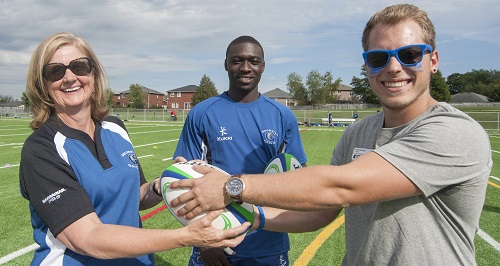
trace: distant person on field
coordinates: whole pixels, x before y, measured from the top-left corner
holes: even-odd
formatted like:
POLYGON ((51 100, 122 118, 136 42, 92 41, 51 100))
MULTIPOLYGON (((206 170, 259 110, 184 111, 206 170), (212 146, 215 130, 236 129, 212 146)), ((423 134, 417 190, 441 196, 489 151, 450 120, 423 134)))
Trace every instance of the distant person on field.
POLYGON ((171 117, 171 121, 175 121, 173 122, 177 121, 176 112, 177 111, 173 110, 170 112, 171 117))
POLYGON ((332 125, 332 115, 330 111, 328 113, 328 126, 331 127, 332 125))
MULTIPOLYGON (((177 162, 181 156, 188 160, 199 159, 216 166, 231 174, 244 173, 263 173, 268 162, 277 154, 285 152, 294 155, 304 166, 307 160, 303 147, 295 116, 286 106, 259 93, 258 85, 265 68, 264 52, 260 43, 251 36, 240 36, 232 41, 227 47, 224 67, 228 75, 229 89, 220 95, 205 100, 194 106, 187 116, 174 156, 177 162)), ((220 249, 194 248, 188 265, 289 265, 288 257, 289 239, 287 234, 260 230, 246 236, 245 240, 234 249, 235 255, 226 255, 220 249)))
POLYGON ((236 181, 207 168, 199 167, 199 171, 208 174, 200 179, 175 182, 170 187, 193 188, 173 201, 174 205, 189 202, 177 213, 191 217, 204 210, 221 208, 230 202, 226 193, 238 194, 245 202, 290 210, 311 211, 307 213, 264 208, 266 220, 264 229, 276 231, 295 232, 314 230, 327 224, 345 208, 345 228, 346 252, 342 265, 476 265, 475 257, 474 238, 477 231, 492 163, 491 149, 487 133, 479 124, 466 114, 444 102, 437 102, 430 94, 431 75, 437 72, 439 60, 434 27, 426 13, 414 5, 402 4, 388 7, 376 13, 367 23, 362 38, 364 62, 371 87, 382 105, 382 112, 366 117, 347 127, 334 150, 330 166, 312 166, 274 175, 272 179, 264 175, 254 175, 243 172, 236 181))
POLYGON ((89 45, 81 38, 69 33, 57 33, 49 37, 37 46, 30 61, 26 85, 34 119, 29 123, 34 132, 26 139, 21 153, 20 174, 20 188, 23 197, 29 200, 34 240, 39 246, 35 251, 32 265, 154 265, 153 253, 186 246, 233 246, 241 242, 242 238, 230 239, 245 231, 248 225, 226 231, 218 230, 211 226, 211 221, 217 217, 217 211, 182 228, 173 230, 142 229, 139 211, 153 207, 162 201, 159 178, 150 183, 146 181, 128 134, 122 121, 116 117, 109 116, 106 104, 108 85, 103 67, 89 45))

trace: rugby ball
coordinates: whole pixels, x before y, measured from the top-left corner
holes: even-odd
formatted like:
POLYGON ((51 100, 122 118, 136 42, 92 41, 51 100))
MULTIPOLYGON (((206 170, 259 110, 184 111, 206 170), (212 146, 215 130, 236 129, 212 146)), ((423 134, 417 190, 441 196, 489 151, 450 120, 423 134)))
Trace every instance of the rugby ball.
MULTIPOLYGON (((161 185, 163 200, 171 214, 183 225, 187 225, 192 221, 200 218, 206 215, 206 213, 200 214, 194 218, 188 220, 176 214, 177 210, 183 207, 185 205, 181 205, 174 208, 169 205, 171 201, 189 190, 190 189, 173 189, 169 188, 170 183, 178 180, 196 178, 204 176, 193 169, 193 165, 197 164, 210 167, 219 171, 229 176, 229 174, 223 170, 212 165, 200 162, 191 162, 182 162, 173 164, 165 169, 161 178, 161 185)), ((215 228, 224 230, 236 227, 247 221, 253 224, 254 220, 254 204, 242 203, 240 204, 232 202, 224 209, 222 214, 213 221, 212 224, 215 228)))
POLYGON ((273 157, 269 162, 266 167, 264 171, 265 174, 274 174, 292 170, 302 168, 302 166, 298 160, 292 155, 287 153, 280 153, 273 157))

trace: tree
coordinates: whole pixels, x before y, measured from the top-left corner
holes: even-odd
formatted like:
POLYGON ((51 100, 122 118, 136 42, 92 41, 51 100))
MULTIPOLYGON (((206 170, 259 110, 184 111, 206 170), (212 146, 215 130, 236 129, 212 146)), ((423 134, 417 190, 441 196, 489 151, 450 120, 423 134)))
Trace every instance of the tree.
POLYGON ((142 90, 142 86, 138 84, 133 84, 129 86, 130 91, 128 96, 129 98, 129 105, 133 107, 138 109, 142 109, 145 107, 146 103, 145 98, 147 94, 147 93, 142 90))
POLYGON ((333 76, 331 72, 332 71, 327 71, 323 76, 324 86, 323 84, 326 95, 325 99, 326 103, 334 103, 338 101, 340 96, 336 93, 343 79, 339 78, 337 78, 334 82, 333 80, 333 76))
POLYGON ((26 93, 27 92, 22 92, 21 100, 26 109, 29 109, 30 106, 30 102, 28 97, 26 93))
POLYGON ((292 98, 298 101, 298 105, 300 106, 309 105, 310 103, 309 96, 307 90, 304 85, 302 81, 302 77, 295 72, 288 74, 287 80, 288 78, 287 88, 292 98))
POLYGON ((487 97, 492 101, 500 101, 500 90, 499 92, 500 84, 500 72, 497 70, 487 70, 482 69, 478 70, 473 70, 464 74, 463 78, 464 87, 463 92, 474 92, 483 95, 487 97))
POLYGON ((454 73, 449 76, 448 77, 446 82, 448 85, 452 94, 463 92, 474 92, 486 96, 491 101, 500 101, 500 71, 494 69, 490 70, 481 69, 479 70, 473 70, 464 74, 454 73))
POLYGON ((306 79, 306 83, 307 89, 309 96, 310 102, 311 100, 312 105, 320 105, 326 103, 326 99, 327 93, 324 88, 323 76, 316 70, 311 70, 313 71, 310 71, 306 79))
POLYGON ((353 77, 350 84, 353 87, 352 92, 360 96, 362 102, 370 104, 380 104, 380 103, 376 95, 371 88, 367 77, 367 73, 364 64, 361 69, 361 73, 360 73, 363 78, 359 78, 354 76, 353 77))
POLYGON ((196 90, 193 96, 191 104, 194 106, 202 101, 211 97, 216 96, 219 94, 214 84, 207 75, 204 74, 200 82, 199 86, 196 90))
POLYGON ((430 86, 430 93, 432 97, 438 101, 445 102, 449 102, 451 98, 450 91, 445 79, 442 75, 441 71, 439 69, 437 72, 431 75, 430 86))
POLYGON ((110 107, 114 106, 113 97, 114 94, 113 91, 109 88, 105 90, 106 95, 107 93, 107 98, 106 102, 109 107, 110 107))
POLYGON ((446 81, 447 84, 449 88, 451 94, 456 94, 462 92, 464 88, 463 75, 463 74, 458 73, 454 73, 450 75, 449 75, 446 81))
POLYGON ((14 101, 12 97, 13 96, 6 96, 0 95, 0 103, 7 103, 12 102, 14 101))

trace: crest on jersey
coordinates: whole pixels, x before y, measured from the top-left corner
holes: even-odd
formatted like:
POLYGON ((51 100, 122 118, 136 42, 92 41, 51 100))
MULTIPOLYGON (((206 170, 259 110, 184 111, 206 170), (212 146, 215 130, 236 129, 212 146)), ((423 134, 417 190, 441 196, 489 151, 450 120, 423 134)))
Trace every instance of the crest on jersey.
POLYGON ((276 144, 278 136, 277 132, 271 129, 266 129, 261 132, 265 143, 270 144, 276 144))

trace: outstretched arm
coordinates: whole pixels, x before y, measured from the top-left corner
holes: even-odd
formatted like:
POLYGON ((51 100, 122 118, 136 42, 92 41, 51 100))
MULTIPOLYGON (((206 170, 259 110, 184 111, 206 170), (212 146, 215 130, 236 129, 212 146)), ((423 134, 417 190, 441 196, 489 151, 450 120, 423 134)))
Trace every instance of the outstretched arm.
POLYGON ((103 224, 99 219, 95 213, 91 213, 81 218, 70 225, 57 235, 57 239, 68 248, 80 254, 94 257, 104 259, 135 257, 155 252, 159 252, 181 247, 190 246, 219 247, 233 247, 239 244, 243 239, 245 235, 239 235, 245 232, 250 224, 245 223, 238 227, 231 229, 223 230, 215 229, 211 224, 214 219, 220 215, 221 211, 214 211, 182 228, 172 230, 158 229, 145 229, 119 225, 103 224))
MULTIPOLYGON (((265 221, 264 230, 279 232, 297 233, 310 232, 318 230, 326 226, 334 220, 342 210, 340 209, 321 211, 311 211, 309 212, 293 211, 286 210, 269 207, 263 207, 265 221)), ((257 229, 261 224, 260 214, 257 210, 256 219, 252 229, 257 229)))
MULTIPOLYGON (((243 201, 259 205, 291 210, 304 211, 336 209, 353 205, 358 205, 401 198, 421 194, 417 186, 402 173, 378 154, 373 152, 361 156, 348 164, 340 166, 310 166, 292 171, 276 174, 271 178, 265 175, 255 175, 245 174, 241 177, 247 186, 242 195, 243 201)), ((190 218, 206 210, 224 208, 230 201, 224 193, 224 185, 228 177, 205 168, 197 166, 196 170, 206 174, 204 177, 193 180, 185 180, 173 182, 170 187, 192 188, 189 192, 185 193, 171 202, 174 206, 188 202, 183 208, 179 209, 178 214, 190 218)))

